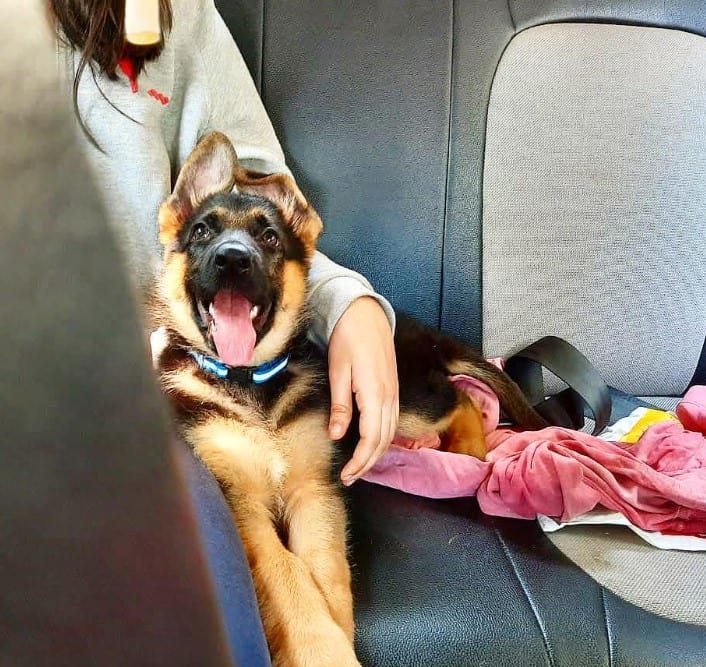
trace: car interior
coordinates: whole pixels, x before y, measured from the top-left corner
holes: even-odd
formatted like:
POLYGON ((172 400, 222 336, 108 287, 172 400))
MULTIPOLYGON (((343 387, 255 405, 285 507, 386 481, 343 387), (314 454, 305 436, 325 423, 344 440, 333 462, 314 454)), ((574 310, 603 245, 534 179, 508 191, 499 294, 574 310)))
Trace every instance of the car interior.
MULTIPOLYGON (((611 424, 641 405, 673 410, 689 387, 706 383, 706 8, 697 0, 358 0, 216 0, 216 4, 249 67, 298 184, 320 214, 326 228, 319 246, 334 260, 363 274, 395 307, 482 350, 486 357, 507 357, 544 336, 558 336, 580 350, 611 390, 611 424)), ((573 526, 549 534, 535 521, 484 515, 474 497, 433 500, 360 480, 346 490, 358 660, 368 667, 698 666, 706 664, 706 561, 701 551, 657 549, 622 525, 573 526)), ((262 651, 262 635, 243 636, 236 610, 253 585, 232 575, 232 561, 240 539, 217 481, 193 455, 179 446, 179 465, 166 463, 166 449, 140 469, 134 459, 140 443, 132 443, 123 454, 99 464, 86 445, 96 499, 89 502, 69 481, 57 488, 48 480, 64 454, 50 451, 35 471, 24 458, 0 468, 7 512, 28 480, 46 480, 48 500, 71 509, 64 528, 82 545, 80 555, 41 554, 15 543, 16 557, 58 568, 53 588, 15 580, 5 595, 21 595, 25 605, 44 600, 34 617, 43 630, 28 634, 14 625, 6 665, 25 664, 20 647, 31 641, 36 664, 54 664, 42 647, 54 614, 66 613, 102 640, 90 660, 77 649, 75 664, 239 664, 250 667, 268 662, 238 662, 238 656, 262 651), (93 561, 134 563, 144 549, 146 562, 156 559, 166 579, 155 578, 147 566, 104 595, 93 595, 93 561), (103 530, 94 530, 97 512, 129 488, 137 491, 103 530), (108 530, 120 532, 130 525, 151 539, 131 541, 116 557, 108 530), (76 593, 69 610, 52 607, 52 596, 75 586, 76 593)), ((546 392, 554 395, 566 385, 545 371, 546 392)), ((118 435, 121 405, 105 405, 118 435)), ((24 513, 7 522, 9 528, 39 517, 24 513)), ((587 411, 585 429, 590 433, 596 416, 587 411)), ((141 406, 148 425, 150 404, 141 406)))

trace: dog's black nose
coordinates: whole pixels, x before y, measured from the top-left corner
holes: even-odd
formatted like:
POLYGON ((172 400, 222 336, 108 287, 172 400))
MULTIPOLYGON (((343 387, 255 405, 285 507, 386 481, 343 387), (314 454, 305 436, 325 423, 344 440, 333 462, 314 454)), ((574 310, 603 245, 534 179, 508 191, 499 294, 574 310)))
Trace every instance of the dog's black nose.
POLYGON ((215 256, 215 264, 218 269, 223 271, 228 270, 232 270, 239 274, 244 274, 249 273, 252 267, 253 261, 252 253, 246 246, 241 243, 233 242, 227 242, 218 247, 215 256))

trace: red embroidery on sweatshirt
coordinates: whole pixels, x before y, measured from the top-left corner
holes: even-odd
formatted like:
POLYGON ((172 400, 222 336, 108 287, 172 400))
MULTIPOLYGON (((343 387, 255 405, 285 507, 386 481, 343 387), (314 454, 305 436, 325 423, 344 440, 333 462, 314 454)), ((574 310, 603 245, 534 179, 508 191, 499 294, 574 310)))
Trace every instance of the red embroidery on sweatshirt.
MULTIPOLYGON (((127 78, 129 79, 132 92, 136 94, 139 90, 134 62, 129 58, 122 58, 118 63, 120 68, 127 78)), ((169 103, 169 99, 167 96, 153 88, 152 88, 147 91, 149 95, 158 101, 164 106, 169 103)))
POLYGON ((132 92, 137 93, 139 89, 138 88, 137 75, 136 77, 134 62, 129 58, 121 58, 118 64, 120 68, 127 78, 129 79, 132 92))
POLYGON ((157 91, 157 90, 153 88, 148 90, 148 94, 159 101, 163 105, 167 105, 169 102, 169 98, 163 94, 157 91))

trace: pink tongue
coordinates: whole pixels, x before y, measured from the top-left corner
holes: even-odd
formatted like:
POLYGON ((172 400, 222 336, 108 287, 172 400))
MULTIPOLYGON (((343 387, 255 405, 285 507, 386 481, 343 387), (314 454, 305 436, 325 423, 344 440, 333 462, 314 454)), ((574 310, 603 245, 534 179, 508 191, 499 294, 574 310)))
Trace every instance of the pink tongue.
POLYGON ((225 290, 217 293, 212 305, 211 314, 213 318, 212 335, 218 355, 223 362, 231 366, 245 366, 250 364, 256 341, 256 333, 250 317, 250 312, 253 306, 249 300, 235 292, 225 290))

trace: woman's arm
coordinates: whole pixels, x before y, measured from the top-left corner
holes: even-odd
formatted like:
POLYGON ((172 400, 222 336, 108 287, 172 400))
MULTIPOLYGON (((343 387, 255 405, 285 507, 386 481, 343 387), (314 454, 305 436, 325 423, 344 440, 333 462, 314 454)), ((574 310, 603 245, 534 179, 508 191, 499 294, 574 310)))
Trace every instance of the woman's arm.
POLYGON ((329 371, 332 404, 329 426, 329 434, 334 440, 343 437, 351 421, 353 409, 352 398, 353 393, 360 412, 359 431, 361 438, 352 458, 341 471, 343 483, 349 485, 367 473, 387 449, 396 432, 399 412, 397 373, 394 345, 391 333, 394 326, 394 312, 388 302, 374 291, 365 278, 336 264, 317 251, 311 268, 312 288, 309 304, 314 314, 312 333, 319 340, 328 341, 329 371), (341 274, 344 270, 351 274, 343 285, 341 274))
POLYGON ((376 301, 385 313, 392 330, 395 324, 395 313, 388 301, 374 291, 370 283, 362 275, 338 265, 318 250, 314 257, 309 275, 310 283, 309 307, 313 315, 312 337, 323 346, 328 344, 335 327, 340 318, 355 300, 362 297, 370 297, 376 301))
MULTIPOLYGON (((194 43, 189 47, 195 55, 196 62, 187 64, 192 69, 195 87, 201 88, 206 99, 207 112, 201 127, 199 139, 213 130, 227 134, 236 150, 239 159, 247 168, 265 173, 289 172, 281 146, 244 60, 227 27, 218 13, 212 0, 181 0, 192 3, 184 20, 193 20, 194 24, 189 38, 194 43)), ((193 146, 189 146, 184 160, 193 146)))

